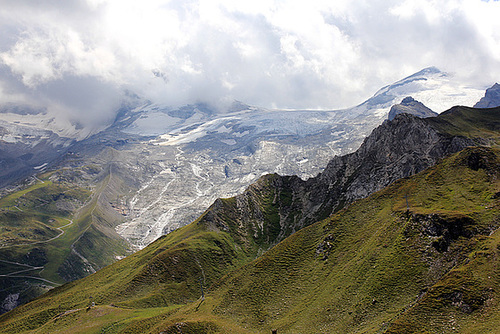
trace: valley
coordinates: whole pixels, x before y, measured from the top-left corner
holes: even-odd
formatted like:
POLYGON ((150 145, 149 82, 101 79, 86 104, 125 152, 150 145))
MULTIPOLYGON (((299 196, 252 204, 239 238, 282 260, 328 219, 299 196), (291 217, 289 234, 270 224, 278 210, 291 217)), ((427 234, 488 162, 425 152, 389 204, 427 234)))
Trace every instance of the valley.
MULTIPOLYGON (((10 228, 1 234, 6 246, 0 250, 5 262, 2 271, 2 313, 56 286, 91 274, 195 220, 214 202, 243 193, 248 186, 269 173, 299 176, 291 183, 315 185, 320 193, 311 201, 305 201, 293 210, 301 210, 301 215, 280 212, 279 224, 288 228, 269 226, 260 238, 271 232, 266 241, 255 244, 242 256, 247 262, 298 230, 389 184, 396 179, 410 175, 435 163, 441 155, 452 153, 475 142, 459 140, 451 151, 442 146, 436 156, 422 150, 422 160, 405 157, 403 167, 396 164, 384 167, 393 158, 378 160, 383 174, 367 176, 375 183, 359 178, 358 184, 344 183, 327 191, 317 180, 336 173, 358 159, 355 155, 350 158, 339 158, 356 150, 371 131, 385 120, 391 106, 409 93, 438 108, 448 103, 451 86, 456 100, 472 105, 484 91, 457 85, 450 76, 434 68, 429 68, 382 89, 365 102, 351 109, 332 111, 298 110, 268 110, 235 103, 225 111, 215 110, 203 104, 185 106, 177 110, 147 102, 121 110, 112 125, 84 139, 75 141, 82 134, 74 133, 67 140, 64 149, 53 143, 60 155, 50 160, 38 160, 32 170, 33 176, 3 189, 4 197, 0 200, 9 216, 1 221, 30 221, 32 225, 23 225, 20 231, 10 228), (41 199, 39 203, 22 204, 27 195, 41 199), (336 156, 332 166, 325 172, 329 161, 336 156), (25 270, 30 275, 16 275, 25 270)), ((412 143, 413 137, 408 137, 407 148, 415 154, 418 150, 412 143)), ((23 145, 32 145, 29 140, 21 136, 23 145)), ((259 216, 256 220, 263 226, 268 223, 259 216)), ((4 145, 20 144, 11 138, 4 145)), ((352 180, 352 175, 346 174, 343 178, 352 180)), ((277 221, 274 213, 267 218, 277 221)), ((69 134, 58 129, 58 135, 69 134)), ((374 161, 363 161, 368 167, 374 161)), ((389 157, 395 153, 385 152, 389 157)))
POLYGON ((163 236, 143 249, 85 278, 54 289, 30 303, 0 317, 0 329, 7 333, 38 333, 58 331, 62 333, 135 332, 155 333, 159 332, 236 333, 270 332, 275 328, 280 333, 313 332, 362 332, 375 333, 449 332, 480 333, 493 331, 497 325, 498 247, 500 154, 497 147, 500 142, 500 109, 479 109, 455 107, 435 118, 421 119, 408 115, 400 115, 378 128, 355 153, 333 159, 323 173, 306 181, 291 176, 265 175, 239 196, 218 200, 194 222, 163 236), (409 174, 389 185, 378 184, 379 190, 362 199, 346 196, 346 202, 329 201, 332 197, 320 195, 323 190, 330 194, 336 186, 349 189, 367 175, 384 175, 388 150, 393 150, 395 164, 386 171, 406 170, 409 174), (426 156, 418 154, 423 160, 411 160, 413 148, 400 152, 405 145, 393 145, 399 133, 426 134, 430 141, 422 140, 420 150, 449 156, 423 166, 426 156), (346 164, 343 171, 358 170, 354 177, 333 172, 341 161, 346 164), (201 299, 200 283, 206 293, 201 299), (325 206, 335 212, 325 214, 325 206))

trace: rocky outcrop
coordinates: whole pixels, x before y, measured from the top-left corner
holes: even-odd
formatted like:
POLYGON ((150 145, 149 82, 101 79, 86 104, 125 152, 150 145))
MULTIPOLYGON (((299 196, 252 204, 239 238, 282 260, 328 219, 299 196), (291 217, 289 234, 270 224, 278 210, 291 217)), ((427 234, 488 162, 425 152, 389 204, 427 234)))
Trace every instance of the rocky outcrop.
POLYGON ((459 136, 451 136, 438 130, 426 120, 407 114, 400 114, 392 121, 386 122, 374 130, 357 151, 346 156, 336 157, 330 161, 324 172, 315 179, 310 180, 308 187, 316 189, 315 194, 309 200, 317 205, 312 206, 307 218, 304 223, 308 223, 317 218, 324 218, 328 215, 341 209, 346 205, 358 199, 366 197, 372 193, 385 187, 398 179, 415 174, 435 164, 439 159, 456 152, 468 146, 476 144, 475 140, 459 136), (314 210, 318 206, 323 209, 314 210))
POLYGON ((411 114, 421 118, 434 117, 439 115, 433 111, 422 103, 413 99, 410 95, 402 100, 400 104, 393 105, 390 110, 388 116, 388 120, 393 120, 396 115, 404 113, 411 114))
MULTIPOLYGON (((457 152, 469 146, 484 144, 483 138, 473 138, 456 134, 460 132, 454 127, 454 134, 447 133, 440 124, 446 121, 439 118, 423 119, 407 114, 399 114, 394 120, 385 122, 371 133, 356 152, 343 156, 334 157, 321 174, 306 181, 296 177, 273 175, 264 176, 251 186, 242 194, 230 199, 216 201, 200 220, 200 223, 206 223, 213 228, 221 230, 233 230, 233 235, 238 235, 243 243, 248 242, 248 238, 253 239, 251 243, 264 248, 277 243, 296 231, 312 223, 325 218, 356 200, 364 198, 397 180, 417 173, 437 163, 440 159, 457 152)), ((457 114, 461 118, 460 107, 456 107, 445 114, 447 118, 457 114)))
POLYGON ((492 108, 500 106, 500 86, 497 82, 493 86, 486 90, 485 96, 477 103, 473 106, 476 108, 492 108))

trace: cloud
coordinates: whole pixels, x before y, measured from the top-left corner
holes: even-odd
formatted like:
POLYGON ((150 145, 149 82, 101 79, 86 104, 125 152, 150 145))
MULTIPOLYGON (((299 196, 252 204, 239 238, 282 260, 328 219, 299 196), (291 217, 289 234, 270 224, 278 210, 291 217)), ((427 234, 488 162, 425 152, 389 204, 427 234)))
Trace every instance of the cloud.
POLYGON ((472 85, 487 86, 500 79, 500 2, 473 0, 415 0, 331 1, 321 0, 310 2, 295 0, 280 1, 180 0, 153 0, 137 2, 132 0, 14 1, 0 1, 0 27, 4 33, 0 37, 1 87, 11 87, 8 93, 3 89, 0 103, 22 96, 49 105, 54 102, 61 109, 67 108, 70 116, 88 124, 104 122, 112 118, 125 91, 130 91, 150 100, 174 106, 199 101, 214 103, 236 99, 258 106, 288 108, 336 108, 352 106, 373 94, 378 88, 431 65, 457 74, 472 85))

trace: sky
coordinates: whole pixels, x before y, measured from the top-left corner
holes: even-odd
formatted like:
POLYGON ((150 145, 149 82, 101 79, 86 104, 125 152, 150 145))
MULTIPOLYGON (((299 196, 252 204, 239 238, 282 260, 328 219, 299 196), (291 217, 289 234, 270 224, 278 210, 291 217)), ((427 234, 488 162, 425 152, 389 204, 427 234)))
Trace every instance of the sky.
POLYGON ((79 121, 84 125, 105 123, 113 119, 117 109, 133 96, 174 107, 190 103, 204 102, 214 105, 223 105, 236 100, 264 108, 336 109, 354 106, 364 101, 382 87, 432 65, 456 75, 472 86, 487 87, 500 80, 500 2, 479 0, 253 0, 249 1, 225 0, 0 0, 0 104, 22 104, 41 108, 79 121))

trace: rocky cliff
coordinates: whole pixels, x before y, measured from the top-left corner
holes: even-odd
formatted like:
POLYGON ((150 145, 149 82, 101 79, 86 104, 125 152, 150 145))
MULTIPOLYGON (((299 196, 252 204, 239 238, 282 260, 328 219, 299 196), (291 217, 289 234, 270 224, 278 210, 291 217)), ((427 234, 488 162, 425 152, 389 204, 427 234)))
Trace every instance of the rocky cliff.
POLYGON ((500 106, 500 86, 497 82, 493 86, 486 90, 485 96, 477 103, 473 106, 476 108, 491 108, 500 106))
MULTIPOLYGON (((478 132, 472 135, 458 132, 454 122, 462 122, 463 128, 474 119, 482 118, 486 112, 498 116, 500 108, 487 111, 461 107, 455 107, 437 118, 422 119, 408 114, 397 115, 394 120, 385 122, 371 133, 356 152, 340 157, 334 157, 328 164, 325 170, 317 176, 306 181, 294 176, 265 175, 242 194, 228 200, 217 200, 202 217, 199 223, 205 223, 215 229, 231 231, 248 244, 248 236, 259 247, 266 248, 282 240, 296 231, 312 223, 325 218, 338 211, 354 201, 363 198, 387 186, 396 180, 415 174, 435 164, 439 160, 468 146, 483 145, 488 143, 478 132)), ((484 127, 490 126, 485 123, 484 127)))
POLYGON ((411 114, 423 118, 430 117, 434 117, 439 115, 433 111, 422 103, 414 99, 410 96, 403 98, 400 104, 393 105, 390 110, 388 116, 388 120, 393 120, 396 115, 404 113, 411 114))

